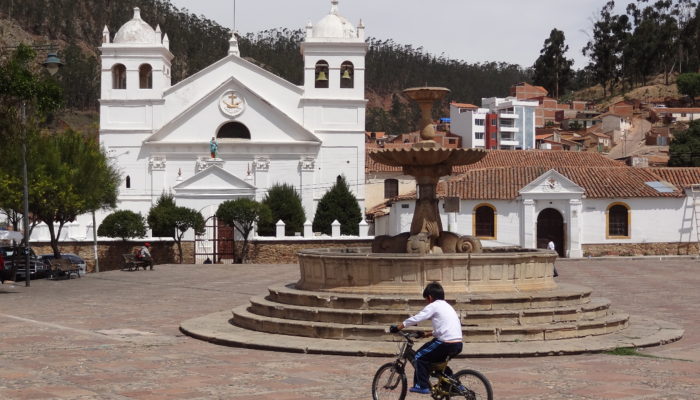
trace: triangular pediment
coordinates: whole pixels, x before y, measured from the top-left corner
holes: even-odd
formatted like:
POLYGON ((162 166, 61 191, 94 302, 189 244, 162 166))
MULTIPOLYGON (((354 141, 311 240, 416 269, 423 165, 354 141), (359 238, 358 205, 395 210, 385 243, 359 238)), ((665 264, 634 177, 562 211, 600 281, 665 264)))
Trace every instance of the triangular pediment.
POLYGON ((551 169, 540 176, 518 191, 522 195, 540 195, 544 197, 559 197, 563 196, 568 197, 580 197, 585 191, 582 187, 578 185, 565 176, 554 169, 551 169))
POLYGON ((209 197, 232 196, 254 196, 256 187, 217 166, 211 166, 174 186, 175 197, 200 196, 209 197))
MULTIPOLYGON (((146 140, 147 143, 161 144, 196 143, 207 143, 211 137, 216 136, 220 128, 228 122, 237 122, 245 126, 250 131, 250 139, 219 139, 224 142, 244 141, 257 144, 306 143, 321 143, 320 139, 310 131, 302 126, 298 121, 275 105, 274 99, 268 99, 259 94, 254 88, 244 84, 233 76, 229 76, 218 85, 191 103, 188 107, 165 122, 163 126, 146 140), (221 104, 223 96, 235 92, 243 110, 235 115, 230 115, 221 104)), ((169 107, 170 101, 167 95, 165 107, 169 107)), ((171 93, 176 99, 179 93, 171 93)))

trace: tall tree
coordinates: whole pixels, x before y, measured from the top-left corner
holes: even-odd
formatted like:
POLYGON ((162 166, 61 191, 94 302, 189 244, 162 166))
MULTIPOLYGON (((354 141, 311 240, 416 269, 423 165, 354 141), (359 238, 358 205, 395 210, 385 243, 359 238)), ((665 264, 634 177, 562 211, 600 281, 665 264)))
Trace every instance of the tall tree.
POLYGON ((545 41, 539 57, 534 64, 534 83, 544 87, 551 93, 553 93, 555 98, 559 98, 561 93, 565 93, 572 75, 571 67, 573 64, 573 59, 566 58, 565 54, 569 48, 565 43, 565 33, 554 28, 550 33, 550 36, 545 41))
POLYGON ((695 104, 695 99, 700 93, 700 73, 686 73, 678 76, 677 81, 677 85, 679 92, 688 96, 693 104, 695 104))
POLYGON ((188 230, 192 229, 195 235, 202 235, 205 231, 205 221, 200 212, 190 208, 177 206, 175 202, 172 194, 163 193, 154 206, 150 209, 147 217, 147 221, 152 231, 154 236, 172 237, 176 244, 178 250, 179 262, 183 263, 182 239, 184 235, 188 230))
POLYGON ((107 215, 98 228, 97 235, 102 236, 116 238, 120 238, 125 241, 131 238, 142 238, 146 236, 146 226, 144 217, 140 213, 136 213, 130 210, 119 210, 107 215))
POLYGON ((600 12, 600 16, 593 26, 592 38, 583 49, 583 54, 589 56, 591 60, 589 67, 598 83, 603 87, 604 96, 607 96, 608 92, 621 77, 624 65, 623 58, 623 51, 628 38, 631 27, 628 16, 624 15, 613 15, 615 2, 611 0, 606 3, 600 12))
POLYGON ((674 137, 669 146, 669 166, 676 167, 700 167, 700 119, 692 122, 687 130, 675 133, 674 137))
POLYGON ((30 209, 36 217, 47 225, 50 236, 52 248, 56 257, 60 257, 58 242, 62 229, 66 223, 74 221, 79 215, 102 209, 115 207, 120 179, 119 174, 109 161, 106 155, 95 139, 85 137, 81 134, 73 131, 47 136, 40 136, 42 154, 39 160, 38 177, 33 179, 37 187, 30 197, 30 209))
POLYGON ((335 219, 341 224, 341 234, 350 235, 357 235, 359 231, 359 224, 362 219, 361 211, 356 198, 350 191, 344 176, 339 176, 333 187, 327 192, 322 197, 318 204, 313 223, 313 230, 316 232, 322 232, 328 234, 332 234, 332 224, 335 219))
POLYGON ((235 241, 235 234, 233 238, 233 244, 234 262, 239 263, 244 263, 247 259, 249 244, 249 237, 255 226, 260 220, 271 219, 271 211, 266 205, 250 199, 244 198, 226 201, 220 204, 217 210, 216 215, 218 219, 239 233, 243 243, 238 251, 235 241))
POLYGON ((274 184, 268 191, 262 202, 271 210, 271 219, 262 218, 258 224, 258 234, 264 236, 274 236, 276 227, 275 226, 277 221, 282 220, 285 224, 285 235, 292 236, 297 232, 303 232, 303 227, 306 220, 305 212, 302 203, 301 198, 293 186, 288 184, 274 184))

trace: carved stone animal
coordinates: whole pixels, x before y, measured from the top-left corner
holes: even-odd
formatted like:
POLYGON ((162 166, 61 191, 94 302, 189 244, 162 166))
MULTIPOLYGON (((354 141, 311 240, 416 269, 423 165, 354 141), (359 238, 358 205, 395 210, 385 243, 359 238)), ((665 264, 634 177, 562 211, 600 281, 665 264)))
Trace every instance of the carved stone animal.
POLYGON ((482 253, 482 248, 480 240, 472 236, 465 235, 464 237, 451 232, 443 231, 437 241, 437 247, 440 247, 444 253, 482 253))
POLYGON ((411 234, 407 232, 405 232, 395 236, 385 235, 378 236, 373 240, 372 245, 372 253, 405 253, 407 248, 407 241, 410 235, 411 234))
POLYGON ((412 254, 426 254, 430 253, 431 249, 431 239, 430 235, 426 232, 421 232, 414 235, 409 236, 406 246, 406 252, 412 254))

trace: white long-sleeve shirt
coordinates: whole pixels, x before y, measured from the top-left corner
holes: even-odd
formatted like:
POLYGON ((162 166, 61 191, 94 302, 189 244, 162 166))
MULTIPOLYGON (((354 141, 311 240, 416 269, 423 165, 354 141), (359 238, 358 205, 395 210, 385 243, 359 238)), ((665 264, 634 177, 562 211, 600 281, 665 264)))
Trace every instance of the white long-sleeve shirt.
POLYGON ((433 327, 433 336, 437 339, 444 342, 449 342, 462 341, 462 336, 461 323, 457 314, 453 307, 443 300, 435 300, 422 309, 419 313, 405 320, 402 324, 406 327, 416 325, 422 321, 431 320, 433 327))

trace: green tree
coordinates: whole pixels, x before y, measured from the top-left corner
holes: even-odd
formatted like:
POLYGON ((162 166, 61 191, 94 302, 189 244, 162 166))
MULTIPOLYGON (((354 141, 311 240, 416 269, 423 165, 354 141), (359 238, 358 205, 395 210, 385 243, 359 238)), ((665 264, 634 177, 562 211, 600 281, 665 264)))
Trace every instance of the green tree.
POLYGON ((202 235, 205 231, 205 221, 201 213, 193 209, 176 205, 172 194, 163 193, 154 206, 150 209, 147 217, 147 221, 152 231, 154 236, 172 237, 177 246, 179 258, 179 262, 183 263, 182 238, 187 231, 192 229, 195 235, 202 235))
POLYGON ((319 202, 317 208, 313 223, 313 230, 316 232, 322 232, 330 235, 332 232, 332 224, 335 219, 341 224, 341 234, 348 235, 359 235, 359 224, 362 219, 361 211, 356 198, 351 192, 344 177, 340 175, 332 188, 327 192, 323 196, 319 202))
POLYGON ((218 219, 238 232, 243 242, 240 251, 237 251, 237 247, 235 243, 235 234, 233 241, 234 263, 244 263, 247 259, 249 248, 249 235, 253 231, 255 224, 264 219, 271 219, 271 212, 267 205, 258 202, 247 198, 241 198, 233 200, 229 200, 220 204, 215 215, 218 219))
POLYGON ((258 234, 262 236, 274 236, 276 229, 276 222, 282 220, 285 224, 285 235, 290 236, 294 236, 295 232, 303 232, 303 228, 306 218, 301 198, 293 186, 288 184, 274 184, 268 191, 265 197, 262 201, 271 211, 271 218, 268 220, 263 219, 258 222, 258 234))
POLYGON ((700 167, 700 119, 692 122, 687 130, 675 133, 674 138, 671 142, 669 148, 669 166, 674 167, 700 167))
POLYGON ((567 88, 572 75, 571 67, 573 64, 573 59, 566 58, 565 54, 569 48, 565 43, 565 33, 554 28, 550 33, 549 38, 545 40, 540 55, 534 64, 534 74, 533 79, 535 84, 543 86, 551 93, 553 93, 555 98, 559 98, 561 94, 565 92, 567 88))
POLYGON ((679 75, 676 82, 679 92, 685 95, 689 96, 693 104, 695 104, 695 99, 700 93, 700 73, 688 73, 679 75))
POLYGON ((612 0, 607 2, 601 10, 599 19, 594 24, 593 29, 592 38, 583 49, 583 54, 589 56, 591 60, 589 67, 598 83, 602 85, 604 92, 604 96, 607 96, 608 92, 621 77, 623 62, 622 55, 629 35, 630 25, 628 16, 624 15, 616 15, 612 14, 616 3, 612 0))
MULTIPOLYGON (((37 161, 41 161, 41 150, 38 144, 38 133, 52 113, 60 107, 62 100, 61 90, 55 81, 45 72, 41 70, 36 59, 36 53, 28 46, 20 45, 8 58, 0 61, 0 144, 0 206, 6 214, 12 216, 12 224, 16 229, 24 216, 23 197, 22 166, 25 162, 22 155, 26 155, 26 162, 29 180, 28 184, 30 196, 36 197, 36 192, 39 187, 33 182, 36 178, 37 161)), ((30 213, 29 234, 40 221, 30 213)))
POLYGON ((145 219, 141 214, 128 210, 119 210, 107 215, 98 228, 97 235, 102 236, 116 238, 120 238, 125 241, 131 238, 142 238, 146 236, 146 230, 145 219))
POLYGON ((51 245, 55 256, 59 257, 58 239, 64 225, 76 219, 79 215, 102 209, 115 207, 120 179, 118 171, 110 164, 106 155, 95 139, 87 138, 81 134, 73 131, 67 131, 59 134, 40 136, 38 142, 41 149, 41 156, 34 161, 36 166, 31 180, 30 209, 36 218, 47 225, 51 240, 51 245))

